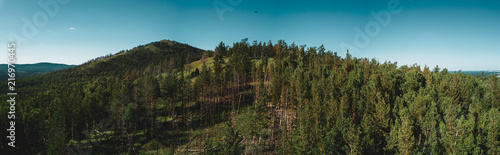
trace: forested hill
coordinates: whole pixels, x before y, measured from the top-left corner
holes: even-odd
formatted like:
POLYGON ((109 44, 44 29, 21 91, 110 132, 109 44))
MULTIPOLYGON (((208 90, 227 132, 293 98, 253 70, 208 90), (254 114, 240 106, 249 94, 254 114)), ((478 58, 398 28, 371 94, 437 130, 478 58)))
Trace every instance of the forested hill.
MULTIPOLYGON (((50 72, 74 67, 77 65, 71 65, 52 63, 48 63, 44 62, 46 63, 25 64, 13 64, 15 65, 16 73, 16 78, 22 78, 26 77, 39 75, 50 72)), ((5 80, 8 78, 7 69, 0 71, 0 79, 5 80)), ((0 64, 0 68, 8 68, 6 64, 0 64)))
POLYGON ((160 63, 168 62, 171 58, 174 63, 173 67, 177 69, 182 68, 184 64, 188 61, 200 60, 201 54, 206 51, 191 46, 186 44, 180 43, 175 41, 165 40, 161 40, 163 41, 153 42, 145 45, 141 45, 134 48, 130 50, 123 50, 113 55, 109 54, 89 61, 75 68, 82 70, 88 70, 96 74, 100 74, 103 72, 108 72, 115 73, 119 74, 126 70, 143 69, 150 65, 157 65, 160 63))
MULTIPOLYGON (((348 52, 344 58, 321 47, 311 47, 288 44, 281 39, 278 43, 250 41, 244 39, 229 46, 221 42, 213 51, 206 51, 172 41, 163 40, 95 59, 73 68, 18 80, 16 87, 19 94, 16 99, 16 149, 0 144, 1 153, 14 154, 192 154, 456 154, 500 154, 500 82, 496 76, 474 76, 461 73, 449 73, 447 69, 423 67, 416 64, 412 66, 399 66, 395 63, 352 57, 348 52)), ((2 103, 0 116, 8 116, 10 105, 2 103)), ((8 119, 0 119, 0 128, 9 129, 8 119)), ((6 90, 2 90, 0 96, 7 100, 6 90)), ((0 143, 7 144, 11 140, 3 138, 0 143)), ((6 137, 9 132, 0 132, 1 137, 6 137)))
MULTIPOLYGON (((205 51, 179 42, 167 40, 162 40, 157 42, 153 42, 145 45, 140 45, 132 49, 119 51, 115 54, 108 54, 108 55, 95 58, 75 67, 59 71, 46 74, 19 79, 17 79, 19 84, 17 87, 19 92, 30 94, 34 92, 47 91, 45 90, 53 89, 57 90, 62 87, 84 83, 88 81, 96 81, 96 79, 112 76, 121 76, 125 74, 139 74, 150 66, 158 65, 162 64, 162 66, 172 65, 172 69, 180 69, 186 62, 191 61, 198 60, 205 51)), ((1 89, 0 92, 5 93, 7 89, 1 89)))

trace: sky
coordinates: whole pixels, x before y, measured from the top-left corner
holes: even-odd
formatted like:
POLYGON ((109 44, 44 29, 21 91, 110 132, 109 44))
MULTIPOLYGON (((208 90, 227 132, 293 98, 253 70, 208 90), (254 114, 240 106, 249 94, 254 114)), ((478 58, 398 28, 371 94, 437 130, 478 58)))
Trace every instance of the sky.
MULTIPOLYGON (((29 63, 48 62, 78 65, 97 57, 164 39, 173 40, 207 50, 213 50, 218 43, 222 41, 230 45, 244 38, 249 38, 249 43, 255 40, 266 42, 270 40, 275 43, 279 40, 285 40, 288 44, 305 45, 309 47, 324 45, 326 49, 335 52, 344 57, 347 50, 355 57, 397 62, 398 66, 418 64, 424 66, 446 68, 450 70, 500 70, 500 0, 467 0, 445 1, 417 0, 376 0, 370 1, 352 0, 306 1, 223 0, 89 0, 0 0, 0 43, 17 42, 16 64, 29 63)), ((0 54, 0 60, 7 62, 7 46, 4 54, 0 54)))

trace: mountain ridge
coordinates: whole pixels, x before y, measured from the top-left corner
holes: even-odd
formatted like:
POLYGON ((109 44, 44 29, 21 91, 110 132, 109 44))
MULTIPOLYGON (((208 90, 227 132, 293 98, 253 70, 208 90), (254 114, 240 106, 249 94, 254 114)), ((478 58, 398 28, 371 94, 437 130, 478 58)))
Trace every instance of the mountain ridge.
MULTIPOLYGON (((57 63, 41 62, 40 63, 28 64, 13 64, 15 67, 16 78, 23 78, 27 77, 40 75, 54 71, 58 71, 74 67, 77 65, 70 65, 57 63)), ((0 79, 4 80, 8 78, 7 71, 7 69, 0 71, 0 79)), ((0 68, 8 68, 7 65, 9 64, 0 64, 0 68)))

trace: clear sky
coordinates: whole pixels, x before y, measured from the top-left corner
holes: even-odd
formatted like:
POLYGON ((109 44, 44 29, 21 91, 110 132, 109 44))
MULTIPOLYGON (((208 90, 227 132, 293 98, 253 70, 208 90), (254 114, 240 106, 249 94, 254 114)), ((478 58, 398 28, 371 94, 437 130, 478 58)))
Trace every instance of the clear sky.
POLYGON ((371 1, 349 0, 315 1, 218 0, 58 0, 0 0, 0 42, 4 43, 5 54, 0 54, 0 59, 6 62, 7 54, 6 44, 11 40, 16 40, 18 44, 17 58, 19 63, 49 62, 71 64, 80 64, 90 59, 151 42, 167 39, 189 44, 202 49, 213 49, 221 41, 231 44, 245 38, 266 42, 270 40, 274 43, 283 38, 289 45, 294 42, 298 45, 317 46, 324 44, 326 49, 337 52, 344 57, 346 47, 353 56, 372 58, 384 61, 398 62, 399 65, 418 63, 422 66, 426 65, 432 68, 437 65, 450 70, 500 70, 500 0, 484 0, 480 1, 466 0, 444 1, 418 0, 376 0, 371 1), (47 7, 42 3, 51 4, 47 7))

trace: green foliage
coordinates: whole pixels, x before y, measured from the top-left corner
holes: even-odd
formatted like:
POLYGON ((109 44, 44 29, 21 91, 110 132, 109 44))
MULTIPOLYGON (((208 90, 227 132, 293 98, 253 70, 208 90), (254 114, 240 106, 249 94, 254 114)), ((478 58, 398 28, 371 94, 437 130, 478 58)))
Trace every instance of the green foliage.
POLYGON ((232 125, 231 121, 227 121, 224 126, 223 131, 223 142, 220 147, 221 147, 221 152, 219 153, 226 154, 239 154, 239 144, 237 143, 241 142, 242 138, 243 137, 240 137, 237 130, 236 131, 232 125))

